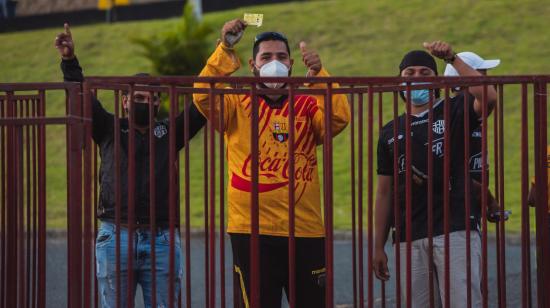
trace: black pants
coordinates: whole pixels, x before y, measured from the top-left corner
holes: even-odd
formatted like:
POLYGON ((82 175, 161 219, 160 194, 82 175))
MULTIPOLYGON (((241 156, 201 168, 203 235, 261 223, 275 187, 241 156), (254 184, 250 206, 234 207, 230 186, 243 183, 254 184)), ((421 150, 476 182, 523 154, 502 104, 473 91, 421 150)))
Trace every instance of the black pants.
MULTIPOLYGON (((296 308, 325 308, 325 263, 324 238, 296 238, 295 245, 295 265, 295 274, 296 280, 295 284, 296 308)), ((289 292, 288 265, 288 237, 270 236, 261 235, 259 239, 260 253, 260 307, 265 308, 281 307, 283 288, 288 297, 289 292)), ((250 304, 250 234, 230 234, 233 254, 234 286, 234 307, 248 308, 250 304)))

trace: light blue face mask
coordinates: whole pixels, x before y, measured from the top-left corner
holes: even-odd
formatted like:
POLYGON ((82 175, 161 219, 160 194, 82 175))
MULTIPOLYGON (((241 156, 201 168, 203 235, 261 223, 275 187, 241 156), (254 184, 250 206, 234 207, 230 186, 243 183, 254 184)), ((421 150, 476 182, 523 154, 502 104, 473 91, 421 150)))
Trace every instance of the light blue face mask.
MULTIPOLYGON (((411 103, 416 106, 420 106, 424 105, 429 102, 430 96, 430 90, 428 89, 419 89, 415 90, 410 90, 411 96, 411 103)), ((426 82, 418 82, 416 83, 411 83, 411 85, 430 84, 426 82)), ((407 96, 407 91, 406 90, 402 92, 405 97, 407 96)), ((401 84, 406 86, 406 83, 401 84)))

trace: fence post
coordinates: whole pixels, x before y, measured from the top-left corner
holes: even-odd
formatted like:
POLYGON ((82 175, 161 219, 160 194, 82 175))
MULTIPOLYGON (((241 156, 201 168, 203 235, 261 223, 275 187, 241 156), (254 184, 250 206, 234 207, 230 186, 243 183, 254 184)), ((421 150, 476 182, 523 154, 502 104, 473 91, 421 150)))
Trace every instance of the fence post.
POLYGON ((82 102, 79 85, 68 86, 67 93, 68 97, 67 116, 68 120, 67 127, 67 181, 67 206, 68 224, 67 228, 68 278, 68 298, 67 303, 68 307, 82 307, 82 301, 82 235, 82 153, 84 133, 84 126, 81 120, 82 116, 82 102))
POLYGON ((548 202, 547 175, 547 117, 546 81, 536 80, 534 87, 535 119, 534 118, 535 132, 535 180, 536 202, 536 232, 537 254, 537 285, 538 307, 550 307, 550 293, 545 291, 550 284, 550 237, 548 227, 548 218, 547 206, 548 202))
MULTIPOLYGON (((17 292, 18 280, 23 278, 19 277, 17 270, 19 261, 17 257, 17 212, 18 198, 16 185, 19 174, 19 170, 17 164, 17 153, 18 143, 16 139, 17 134, 15 125, 8 124, 7 129, 7 142, 8 148, 6 149, 7 165, 7 179, 13 179, 7 182, 7 191, 6 228, 6 258, 7 260, 5 288, 6 300, 4 307, 17 307, 17 292)), ((12 97, 14 93, 7 91, 6 103, 7 117, 17 118, 17 114, 15 102, 12 97)))

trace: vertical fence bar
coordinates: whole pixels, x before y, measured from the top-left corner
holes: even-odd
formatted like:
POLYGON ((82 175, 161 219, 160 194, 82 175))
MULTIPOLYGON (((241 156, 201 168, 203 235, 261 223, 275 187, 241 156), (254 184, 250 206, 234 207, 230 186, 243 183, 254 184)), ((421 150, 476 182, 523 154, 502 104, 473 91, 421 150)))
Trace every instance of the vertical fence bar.
MULTIPOLYGON (((38 307, 42 308, 46 306, 46 266, 45 262, 46 258, 46 181, 46 162, 45 158, 46 154, 46 127, 43 123, 38 126, 38 149, 39 153, 38 157, 38 253, 38 262, 37 266, 38 276, 38 290, 37 297, 38 307)), ((38 115, 41 117, 45 117, 45 90, 39 90, 39 106, 37 107, 38 115)))
MULTIPOLYGON (((37 210, 38 202, 38 193, 39 193, 37 185, 38 181, 38 170, 37 139, 37 126, 36 124, 32 126, 32 160, 33 168, 32 166, 33 180, 33 201, 32 228, 33 248, 32 246, 33 256, 32 264, 33 274, 32 278, 33 284, 33 296, 31 302, 32 307, 37 307, 38 305, 37 299, 38 291, 38 242, 38 208, 37 210)), ((37 109, 40 102, 40 96, 32 103, 32 117, 38 117, 37 109)))
POLYGON ((547 173, 547 110, 547 86, 545 81, 537 80, 535 90, 535 180, 536 202, 536 213, 537 255, 537 281, 538 307, 548 307, 550 304, 550 292, 544 292, 550 283, 550 265, 548 262, 550 255, 549 245, 550 237, 548 227, 548 217, 547 213, 548 195, 547 182, 548 178, 547 173))
MULTIPOLYGON (((7 272, 7 257, 6 253, 7 251, 6 246, 7 236, 6 231, 7 217, 7 183, 6 164, 8 159, 7 152, 6 140, 8 137, 6 134, 6 125, 0 125, 0 132, 0 174, 1 178, 0 185, 0 202, 1 206, 0 211, 0 286, 0 307, 4 308, 6 303, 7 272)), ((4 96, 0 98, 0 118, 6 118, 6 111, 7 101, 4 96)))
POLYGON ((325 123, 325 132, 323 148, 325 149, 325 156, 323 159, 324 169, 325 217, 326 241, 325 250, 327 255, 325 256, 326 262, 327 276, 326 291, 326 306, 330 308, 334 306, 334 280, 333 257, 333 207, 332 156, 332 84, 328 83, 326 91, 325 108, 325 113, 324 117, 325 123))
POLYGON ((406 274, 407 272, 406 281, 406 304, 407 308, 412 308, 412 302, 411 298, 412 294, 412 257, 411 253, 412 241, 412 179, 411 158, 412 160, 411 121, 411 94, 410 83, 407 83, 406 88, 406 109, 405 132, 405 158, 406 194, 405 198, 406 202, 405 211, 406 219, 405 217, 406 231, 406 274))
POLYGON ((464 122, 463 120, 464 130, 463 132, 464 136, 464 157, 463 161, 464 173, 464 212, 465 214, 464 219, 466 235, 465 249, 466 255, 466 296, 467 294, 466 303, 467 307, 471 308, 472 304, 471 271, 471 241, 470 230, 471 200, 470 196, 471 192, 470 170, 470 162, 471 152, 470 148, 471 136, 472 134, 470 128, 470 112, 469 93, 467 89, 463 89, 463 104, 464 122))
POLYGON ((482 95, 482 147, 482 168, 481 172, 482 176, 481 201, 482 223, 482 235, 481 233, 482 241, 482 285, 483 307, 488 308, 488 276, 487 247, 487 211, 486 206, 488 199, 488 193, 487 189, 488 185, 488 176, 485 163, 487 160, 488 155, 487 150, 487 137, 488 121, 487 98, 487 88, 484 84, 482 95))
MULTIPOLYGON (((32 191, 31 184, 32 180, 31 175, 31 142, 30 123, 25 126, 25 138, 24 136, 25 143, 26 165, 25 163, 26 171, 26 186, 25 190, 26 194, 26 199, 25 199, 27 207, 26 216, 26 249, 25 253, 26 257, 26 299, 25 306, 29 308, 31 304, 32 292, 33 292, 31 276, 33 271, 31 267, 31 243, 32 226, 31 222, 32 216, 31 210, 32 206, 32 191)), ((25 118, 30 118, 30 102, 33 99, 27 99, 25 102, 25 118)))
POLYGON ((368 228, 367 232, 368 240, 368 271, 368 307, 373 307, 374 301, 374 296, 373 287, 374 287, 372 263, 373 259, 373 119, 374 121, 373 108, 373 89, 372 85, 369 85, 368 92, 368 102, 367 145, 368 167, 368 175, 367 173, 368 181, 367 192, 368 212, 368 228))
MULTIPOLYGON (((117 308, 121 307, 122 299, 121 300, 122 294, 121 290, 122 285, 121 268, 121 215, 122 199, 121 182, 122 178, 121 171, 121 146, 120 130, 121 132, 120 123, 120 100, 119 91, 115 90, 115 101, 114 110, 115 114, 114 119, 114 141, 115 145, 114 150, 115 184, 115 254, 116 292, 116 304, 117 308)), ((92 95, 89 91, 86 95, 92 95)), ((128 197, 126 201, 130 201, 128 197)), ((129 204, 127 203, 127 209, 129 204)))
MULTIPOLYGON (((7 211, 6 213, 7 217, 6 221, 7 227, 6 235, 7 249, 7 265, 6 294, 12 296, 6 296, 6 307, 17 307, 17 269, 18 265, 17 252, 17 227, 16 220, 17 216, 16 207, 17 203, 15 181, 8 181, 7 188, 8 194, 7 211)), ((8 145, 12 145, 7 149, 8 153, 8 179, 17 179, 16 166, 16 155, 15 136, 15 129, 14 125, 8 125, 7 135, 8 133, 8 145)), ((13 99, 13 92, 8 91, 6 99, 8 112, 7 110, 8 117, 16 118, 16 114, 15 103, 13 99)))
POLYGON ((499 229, 500 237, 499 235, 500 241, 499 249, 500 261, 499 274, 501 278, 499 287, 500 295, 500 305, 503 307, 507 307, 507 303, 506 296, 507 292, 506 283, 506 256, 505 252, 506 242, 504 213, 505 208, 504 189, 504 104, 504 91, 503 84, 498 84, 498 102, 499 132, 498 136, 499 142, 499 147, 498 151, 500 152, 499 159, 497 166, 499 169, 499 183, 498 193, 499 191, 498 201, 500 205, 500 218, 497 226, 499 229))
POLYGON ((177 180, 177 171, 178 169, 176 156, 177 152, 176 147, 176 110, 178 103, 178 95, 174 85, 170 85, 169 93, 170 97, 169 126, 169 151, 169 176, 169 267, 170 269, 168 277, 169 281, 168 296, 169 301, 168 305, 170 308, 174 308, 176 300, 175 293, 176 290, 175 283, 175 235, 177 208, 176 210, 177 200, 176 198, 177 194, 176 188, 177 180))
POLYGON ((433 154, 433 128, 434 114, 433 110, 434 102, 434 92, 430 90, 430 96, 428 104, 428 132, 427 137, 428 141, 427 146, 427 170, 428 178, 427 213, 427 219, 428 227, 427 225, 428 248, 428 268, 429 300, 429 304, 430 308, 435 308, 434 275, 433 248, 433 174, 433 161, 434 163, 433 154))
POLYGON ((221 308, 225 308, 226 304, 225 292, 225 226, 224 195, 225 188, 224 185, 224 169, 225 171, 224 162, 224 117, 224 95, 220 95, 220 105, 219 128, 219 200, 220 204, 219 224, 220 250, 220 303, 221 308))
POLYGON ((136 222, 135 211, 136 197, 135 199, 136 185, 135 177, 136 173, 136 162, 135 158, 136 154, 136 150, 135 139, 136 129, 134 121, 135 114, 134 91, 134 85, 130 83, 129 90, 129 98, 127 104, 129 104, 128 113, 128 154, 128 169, 127 173, 128 179, 127 216, 127 231, 128 235, 127 262, 127 286, 126 290, 127 296, 126 303, 128 308, 131 308, 134 300, 134 293, 132 288, 134 280, 134 260, 133 256, 135 247, 134 242, 134 226, 136 222))
MULTIPOLYGON (((92 117, 92 108, 90 96, 84 94, 83 99, 84 104, 83 109, 85 123, 84 124, 85 133, 83 142, 84 150, 84 185, 83 190, 84 196, 83 200, 84 204, 84 213, 83 217, 84 221, 84 229, 83 252, 84 256, 83 277, 84 280, 83 287, 84 292, 83 301, 84 299, 83 308, 89 308, 92 301, 91 294, 92 288, 91 283, 92 279, 91 275, 92 267, 92 248, 93 242, 92 238, 93 234, 92 229, 92 193, 92 151, 93 147, 92 138, 92 125, 91 121, 92 117)), ((85 93, 89 92, 88 83, 83 83, 83 92, 85 93)))
POLYGON ((185 188, 184 186, 185 194, 185 211, 185 250, 186 284, 185 282, 186 290, 186 307, 190 308, 191 306, 191 250, 190 231, 191 233, 190 224, 190 176, 189 137, 189 113, 190 107, 189 96, 185 94, 184 99, 184 138, 184 161, 185 167, 184 178, 185 188))
MULTIPOLYGON (((495 197, 499 203, 501 203, 499 199, 500 191, 500 184, 499 180, 500 180, 499 174, 500 170, 500 162, 499 158, 501 153, 500 154, 499 147, 500 142, 499 135, 499 126, 500 119, 499 115, 500 111, 500 104, 497 102, 495 105, 493 115, 493 147, 493 155, 495 164, 494 168, 495 184, 495 197)), ((499 226, 501 222, 496 222, 495 234, 496 236, 496 243, 495 247, 496 257, 497 286, 497 301, 498 307, 502 307, 502 299, 501 280, 502 278, 500 268, 501 270, 501 263, 502 261, 500 248, 502 240, 499 226)), ((489 165, 487 169, 488 174, 489 172, 489 165)), ((488 193, 490 194, 489 186, 488 189, 488 193)), ((485 203, 481 206, 487 206, 485 203)), ((481 162, 484 164, 487 162, 481 162)), ((488 178, 490 179, 489 174, 488 178)))
POLYGON ((258 98, 256 92, 256 84, 252 84, 251 87, 252 109, 251 114, 251 175, 252 184, 251 191, 251 227, 250 250, 250 258, 251 262, 250 273, 250 290, 251 294, 250 303, 252 308, 260 308, 260 290, 259 286, 260 282, 260 266, 259 260, 260 256, 259 251, 259 194, 258 196, 259 180, 259 147, 258 140, 259 136, 258 125, 259 117, 258 112, 259 108, 258 103, 258 98))
POLYGON ((289 219, 288 259, 289 268, 288 270, 289 292, 288 300, 290 308, 296 308, 296 276, 295 272, 296 268, 295 241, 295 143, 295 111, 294 86, 292 83, 289 87, 288 109, 289 111, 289 126, 288 130, 289 134, 288 145, 288 156, 289 168, 288 177, 289 181, 288 186, 288 194, 289 207, 288 211, 289 219))
MULTIPOLYGON (((383 99, 383 92, 379 92, 378 99, 378 132, 381 132, 383 127, 383 111, 382 107, 383 99)), ((386 282, 381 280, 380 279, 381 287, 381 307, 384 308, 386 307, 386 282)))
POLYGON ((528 140, 529 136, 528 129, 528 102, 527 93, 528 91, 527 84, 523 83, 521 85, 521 198, 522 202, 521 211, 521 239, 522 261, 521 279, 522 283, 522 307, 527 308, 531 307, 531 278, 530 255, 530 214, 528 202, 529 184, 529 150, 528 140))
MULTIPOLYGON (((95 245, 98 232, 98 215, 97 211, 98 207, 98 195, 99 191, 98 170, 98 145, 93 141, 93 178, 92 182, 93 186, 93 201, 92 205, 93 209, 93 225, 94 231, 92 239, 92 248, 95 248, 95 245)), ((99 306, 99 291, 98 284, 97 275, 94 275, 93 282, 94 280, 94 300, 93 298, 94 303, 93 307, 96 308, 99 306)), ((95 274, 97 268, 97 264, 95 256, 95 249, 93 249, 93 257, 94 255, 93 264, 93 270, 95 274)))
POLYGON ((209 196, 208 192, 209 188, 208 182, 209 176, 208 154, 209 146, 208 140, 209 135, 210 127, 213 123, 211 121, 207 121, 206 126, 204 130, 203 149, 203 163, 204 169, 203 171, 204 181, 204 241, 205 249, 204 254, 205 270, 204 274, 205 280, 205 304, 208 305, 210 298, 210 287, 209 280, 210 274, 209 259, 210 261, 209 252, 209 202, 208 204, 209 196))
POLYGON ((82 118, 81 102, 78 87, 71 87, 68 91, 68 108, 69 122, 67 131, 68 143, 68 172, 69 181, 67 184, 70 191, 68 202, 69 221, 68 224, 68 251, 70 251, 68 261, 69 280, 68 283, 68 307, 82 307, 82 253, 81 249, 82 229, 82 139, 83 127, 82 122, 73 118, 82 118))
MULTIPOLYGON (((216 138, 214 129, 216 124, 212 120, 209 126, 209 154, 210 170, 209 193, 210 199, 209 220, 209 231, 210 235, 209 244, 210 257, 208 261, 210 270, 209 283, 210 297, 209 295, 208 307, 215 308, 216 306, 216 250, 216 219, 215 214, 216 210, 215 189, 216 164, 215 155, 215 140, 216 138)), ((215 111, 215 96, 212 91, 215 86, 212 82, 209 88, 209 110, 215 111)), ((216 119, 214 115, 212 119, 216 119)), ((221 178, 221 171, 220 176, 221 178)))
MULTIPOLYGON (((16 182, 16 189, 17 201, 16 205, 17 211, 17 241, 18 271, 18 305, 23 306, 25 301, 26 292, 25 287, 25 262, 24 239, 24 158, 24 133, 22 125, 16 125, 16 143, 12 145, 16 148, 16 161, 15 165, 17 174, 14 179, 16 182)), ((17 115, 18 118, 24 118, 23 108, 25 104, 21 100, 15 99, 15 109, 19 107, 19 111, 17 115)))
MULTIPOLYGON (((394 215, 395 253, 395 267, 396 279, 395 283, 396 297, 396 307, 401 307, 401 256, 400 252, 401 240, 401 208, 399 202, 399 194, 398 190, 399 184, 399 167, 398 163, 399 157, 399 143, 394 141, 398 140, 398 134, 400 129, 398 114, 398 92, 394 91, 393 94, 393 136, 394 140, 393 145, 393 202, 394 215)), ((410 98, 410 88, 409 90, 407 96, 410 98)))
POLYGON ((443 209, 444 215, 444 291, 445 295, 444 302, 444 307, 449 308, 451 307, 450 292, 450 237, 449 233, 450 231, 450 195, 449 190, 451 153, 450 150, 451 146, 450 133, 450 109, 449 88, 446 84, 445 89, 444 116, 445 129, 444 132, 444 162, 443 179, 444 183, 443 187, 444 193, 444 211, 443 209))
POLYGON ((363 163, 363 136, 364 114, 363 110, 364 106, 363 93, 359 93, 358 102, 358 178, 358 242, 358 276, 359 306, 360 308, 364 308, 364 283, 363 252, 364 254, 363 245, 363 204, 363 177, 364 179, 363 170, 364 172, 363 163))
MULTIPOLYGON (((149 115, 149 127, 148 131, 149 145, 148 143, 149 151, 149 198, 148 202, 149 210, 150 237, 151 257, 151 307, 157 307, 157 291, 156 246, 156 237, 157 233, 156 218, 156 209, 157 205, 156 198, 156 169, 155 165, 156 159, 156 142, 154 134, 154 131, 156 127, 154 111, 155 108, 154 103, 154 98, 148 105, 149 115)), ((175 131, 170 130, 171 135, 176 134, 175 131)))
MULTIPOLYGON (((356 247, 357 241, 356 218, 356 187, 355 180, 356 182, 355 171, 355 158, 356 160, 355 151, 355 96, 353 93, 349 96, 351 97, 350 102, 351 119, 350 120, 350 137, 351 167, 351 206, 352 216, 351 214, 352 224, 352 278, 353 300, 353 307, 357 308, 357 251, 356 247)), ((351 88, 353 91, 353 86, 351 88)))

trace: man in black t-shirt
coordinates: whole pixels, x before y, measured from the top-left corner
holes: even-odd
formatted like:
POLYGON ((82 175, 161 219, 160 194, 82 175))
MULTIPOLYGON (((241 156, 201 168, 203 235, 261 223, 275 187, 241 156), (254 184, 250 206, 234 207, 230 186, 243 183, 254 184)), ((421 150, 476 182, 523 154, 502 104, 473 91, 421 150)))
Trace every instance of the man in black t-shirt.
MULTIPOLYGON (((393 212, 393 177, 398 176, 397 196, 399 207, 400 233, 395 235, 394 241, 401 246, 401 282, 406 283, 406 252, 407 230, 410 226, 411 254, 411 302, 413 307, 429 307, 429 257, 427 232, 428 220, 428 128, 433 130, 432 156, 433 170, 432 221, 433 225, 433 252, 435 303, 439 303, 445 298, 444 277, 445 260, 444 237, 444 137, 445 129, 449 129, 450 175, 449 179, 450 213, 450 296, 453 307, 462 307, 467 296, 465 247, 466 243, 465 200, 464 185, 472 179, 464 177, 464 139, 469 137, 464 135, 464 103, 468 103, 469 127, 471 132, 480 125, 482 112, 482 100, 483 86, 470 87, 467 97, 460 94, 449 100, 449 123, 445 123, 444 114, 444 100, 439 97, 439 91, 435 91, 435 101, 433 107, 433 126, 428 127, 430 89, 413 90, 410 94, 411 115, 403 114, 395 122, 391 121, 381 130, 378 145, 378 181, 375 218, 375 253, 373 263, 374 272, 380 280, 389 280, 389 274, 384 247, 390 228, 393 224, 392 216, 393 212), (411 225, 407 227, 406 216, 406 176, 405 151, 407 137, 411 140, 411 169, 412 173, 411 202, 411 225), (394 142, 397 148, 398 168, 394 171, 394 142), (410 138, 406 135, 406 116, 410 118, 410 138), (394 125, 397 125, 397 135, 394 137, 394 125)), ((481 305, 481 247, 479 235, 476 231, 480 210, 478 204, 472 198, 470 223, 471 233, 471 282, 472 308, 481 305)), ((406 54, 400 65, 400 77, 428 77, 437 75, 437 68, 434 58, 425 51, 416 50, 406 54)), ((444 60, 455 68, 461 76, 480 76, 479 72, 470 67, 457 57, 448 43, 438 41, 431 43, 424 43, 424 47, 434 56, 444 60)), ((487 87, 487 111, 491 111, 496 100, 496 93, 493 87, 487 87)), ((402 93, 403 99, 407 95, 402 93)))
MULTIPOLYGON (((174 125, 170 125, 168 119, 157 120, 156 115, 161 101, 157 94, 147 91, 134 91, 132 96, 122 93, 122 104, 127 113, 131 115, 135 130, 134 135, 134 153, 129 153, 130 127, 130 119, 125 117, 118 120, 120 125, 117 131, 114 125, 115 115, 107 112, 96 98, 92 97, 92 138, 99 147, 101 160, 99 177, 100 189, 97 212, 97 216, 101 222, 95 244, 96 274, 99 292, 99 299, 102 307, 120 307, 133 306, 133 296, 128 303, 128 291, 135 296, 137 284, 141 286, 145 307, 152 307, 154 295, 157 307, 177 306, 179 298, 183 273, 180 236, 177 228, 173 238, 173 266, 170 266, 171 252, 169 221, 170 217, 169 203, 170 197, 169 173, 174 170, 169 161, 170 148, 169 135, 175 134, 175 151, 181 150, 185 144, 184 135, 185 117, 183 112, 176 116, 174 125), (133 232, 130 234, 128 208, 129 199, 128 180, 129 158, 134 155, 134 208, 135 220, 131 222, 133 232), (153 129, 155 188, 155 197, 153 201, 149 189, 151 149, 149 145, 149 131, 153 129), (118 147, 119 178, 116 174, 115 154, 118 147), (150 123, 149 108, 153 104, 154 122, 150 123), (120 224, 116 224, 116 206, 120 209, 120 224), (150 206, 155 208, 155 221, 150 215, 150 206), (132 285, 127 284, 129 274, 133 275, 132 285), (116 192, 120 188, 118 203, 116 192), (153 221, 156 229, 151 231, 153 221), (116 240, 118 228, 120 239, 116 240), (117 262, 117 246, 119 250, 119 257, 117 262), (129 242, 134 249, 129 251, 129 242), (115 142, 117 133, 119 144, 115 142), (120 286, 115 282, 120 278, 120 286)), ((58 34, 55 40, 55 46, 62 58, 61 67, 65 82, 84 82, 82 70, 76 57, 74 44, 69 25, 65 24, 65 31, 58 34)), ((192 103, 188 110, 189 128, 188 134, 191 139, 204 125, 206 120, 192 103)), ((173 204, 175 210, 176 229, 179 223, 179 205, 173 204)), ((175 190, 173 194, 175 200, 179 199, 178 184, 174 183, 175 190)))

